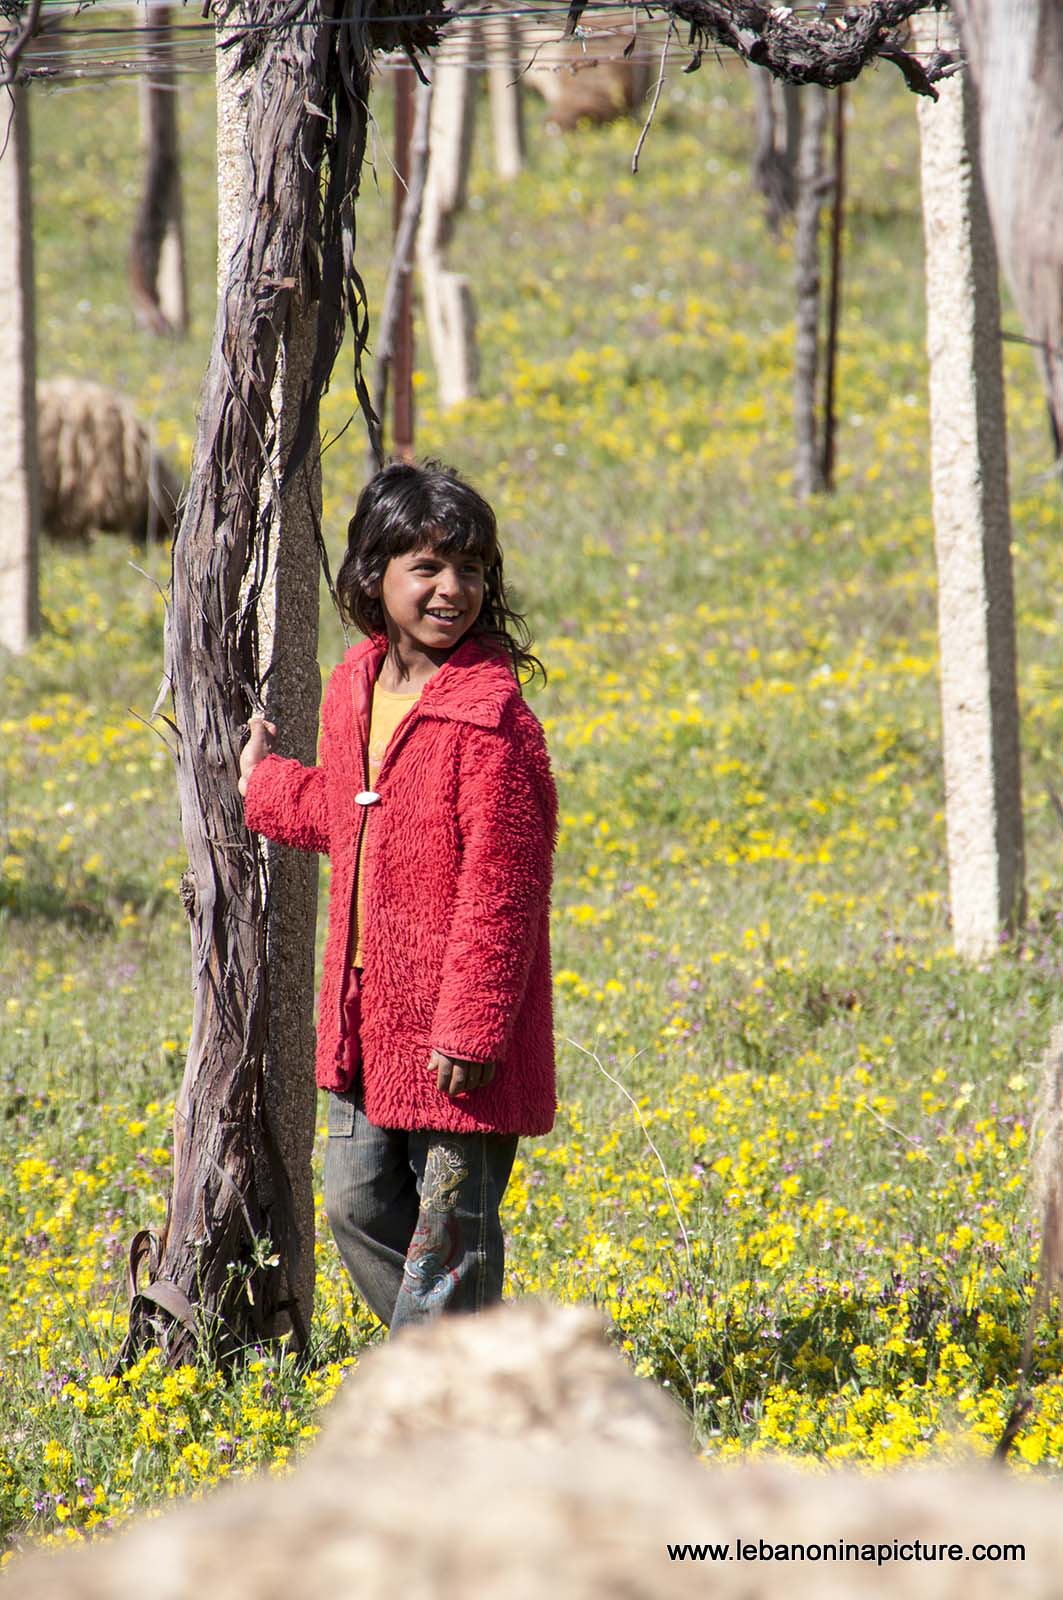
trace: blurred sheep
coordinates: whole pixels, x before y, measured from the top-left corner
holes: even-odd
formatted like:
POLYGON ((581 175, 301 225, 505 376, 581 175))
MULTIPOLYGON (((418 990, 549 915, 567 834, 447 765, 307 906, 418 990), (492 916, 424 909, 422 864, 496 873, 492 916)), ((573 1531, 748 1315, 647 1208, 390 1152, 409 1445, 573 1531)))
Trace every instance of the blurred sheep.
POLYGON ((91 530, 123 533, 140 542, 171 535, 180 486, 166 462, 155 450, 149 429, 139 419, 129 401, 114 391, 78 378, 65 377, 38 384, 38 425, 43 527, 54 539, 85 542, 91 530))
POLYGON ((523 30, 523 55, 530 60, 521 72, 521 82, 538 92, 547 103, 547 120, 563 131, 571 131, 583 120, 601 124, 631 114, 646 96, 651 71, 646 59, 626 58, 623 52, 633 39, 633 22, 615 15, 595 16, 585 12, 579 22, 579 37, 558 39, 556 21, 550 25, 544 39, 544 26, 533 19, 523 30))
POLYGON ((545 1302, 525 1301, 509 1305, 503 1314, 449 1319, 406 1331, 401 1339, 373 1351, 358 1365, 355 1380, 345 1383, 328 1416, 328 1427, 315 1453, 315 1465, 330 1471, 350 1456, 411 1443, 429 1431, 435 1434, 473 1433, 514 1438, 534 1447, 590 1438, 659 1455, 690 1456, 690 1428, 685 1412, 654 1383, 636 1378, 606 1339, 601 1317, 588 1308, 556 1307, 545 1302))
POLYGON ((338 1594, 381 1600, 404 1594, 427 1600, 660 1600, 709 1594, 724 1600, 838 1600, 858 1594, 901 1600, 990 1600, 1006 1590, 1029 1597, 1057 1596, 1063 1552, 1060 1488, 985 1470, 883 1474, 824 1473, 762 1465, 710 1468, 690 1454, 682 1417, 660 1392, 632 1375, 589 1312, 524 1304, 407 1333, 366 1357, 327 1414, 323 1438, 289 1477, 262 1477, 144 1522, 110 1542, 27 1558, 4 1574, 7 1600, 201 1600, 334 1600, 338 1594), (895 1540, 937 1545, 1023 1544, 1024 1562, 897 1558, 895 1540), (883 1548, 878 1560, 781 1559, 758 1555, 761 1539, 773 1546, 841 1541, 883 1548), (712 1561, 670 1560, 666 1544, 751 1542, 758 1554, 712 1561))

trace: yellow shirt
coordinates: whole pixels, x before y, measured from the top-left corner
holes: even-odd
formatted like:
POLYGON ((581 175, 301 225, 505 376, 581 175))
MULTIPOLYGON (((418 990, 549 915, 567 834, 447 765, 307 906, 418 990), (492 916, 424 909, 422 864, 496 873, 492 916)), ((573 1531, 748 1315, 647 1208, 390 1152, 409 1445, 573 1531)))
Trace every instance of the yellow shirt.
MULTIPOLYGON (((418 699, 421 691, 401 694, 384 691, 377 684, 372 695, 367 755, 368 789, 374 789, 385 754, 399 725, 418 699)), ((358 860, 356 866, 357 892, 352 944, 353 952, 352 965, 362 967, 363 889, 362 865, 364 852, 365 826, 369 825, 368 816, 362 831, 358 860)))

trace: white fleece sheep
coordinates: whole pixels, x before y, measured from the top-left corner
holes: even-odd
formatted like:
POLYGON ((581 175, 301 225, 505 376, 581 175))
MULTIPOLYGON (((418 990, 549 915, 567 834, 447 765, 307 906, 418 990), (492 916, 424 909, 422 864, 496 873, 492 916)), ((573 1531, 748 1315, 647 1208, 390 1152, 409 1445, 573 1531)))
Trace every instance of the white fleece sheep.
POLYGON ((585 11, 579 22, 581 37, 560 40, 557 19, 549 18, 544 22, 527 21, 522 31, 524 63, 520 81, 539 93, 547 103, 547 121, 564 131, 574 130, 580 121, 605 123, 630 114, 644 100, 649 84, 650 70, 646 60, 625 58, 624 51, 631 41, 633 21, 616 13, 597 16, 585 11))
POLYGON ((117 392, 81 379, 65 377, 38 384, 38 430, 44 530, 57 540, 84 541, 92 530, 124 533, 137 540, 167 537, 172 531, 180 484, 155 448, 148 427, 138 418, 130 402, 117 392))
POLYGON ((908 1600, 992 1600, 1003 1593, 1047 1599, 1059 1595, 1063 1565, 1063 1488, 986 1469, 885 1474, 821 1473, 777 1466, 711 1467, 690 1453, 684 1419, 659 1391, 633 1376, 589 1312, 524 1303, 410 1332, 368 1356, 345 1385, 326 1418, 323 1437, 291 1475, 232 1486, 95 1546, 29 1557, 8 1570, 5 1600, 332 1600, 475 1600, 656 1600, 711 1595, 716 1600, 834 1600, 856 1595, 908 1600), (895 1542, 923 1545, 1023 1544, 1025 1561, 898 1559, 895 1542), (670 1560, 667 1544, 727 1543, 729 1560, 670 1560), (821 1549, 833 1543, 875 1550, 867 1560, 831 1559, 821 1549), (818 1547, 819 1558, 780 1560, 778 1546, 818 1547))

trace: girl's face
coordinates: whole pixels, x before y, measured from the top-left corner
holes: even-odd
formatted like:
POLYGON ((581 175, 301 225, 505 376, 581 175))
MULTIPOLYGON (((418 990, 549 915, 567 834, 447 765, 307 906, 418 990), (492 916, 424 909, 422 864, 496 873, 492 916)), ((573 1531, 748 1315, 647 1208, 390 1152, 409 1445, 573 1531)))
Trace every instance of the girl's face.
POLYGON ((390 560, 380 584, 378 597, 382 603, 389 640, 404 655, 423 655, 438 665, 471 629, 479 614, 484 599, 485 571, 483 560, 473 554, 445 554, 427 545, 390 560))

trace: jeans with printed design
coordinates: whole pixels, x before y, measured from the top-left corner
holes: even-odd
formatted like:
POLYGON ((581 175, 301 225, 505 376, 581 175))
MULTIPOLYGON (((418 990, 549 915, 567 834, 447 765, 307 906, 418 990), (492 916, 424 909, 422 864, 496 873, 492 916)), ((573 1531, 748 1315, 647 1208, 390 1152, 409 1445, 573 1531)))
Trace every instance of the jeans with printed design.
POLYGON ((463 1134, 378 1128, 366 1119, 360 1086, 345 1093, 330 1095, 325 1174, 325 1205, 330 1225, 351 1280, 374 1312, 392 1331, 449 1312, 475 1311, 501 1300, 505 1251, 498 1211, 517 1151, 517 1136, 477 1133, 463 1134))

